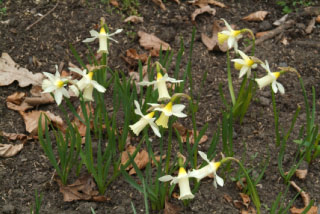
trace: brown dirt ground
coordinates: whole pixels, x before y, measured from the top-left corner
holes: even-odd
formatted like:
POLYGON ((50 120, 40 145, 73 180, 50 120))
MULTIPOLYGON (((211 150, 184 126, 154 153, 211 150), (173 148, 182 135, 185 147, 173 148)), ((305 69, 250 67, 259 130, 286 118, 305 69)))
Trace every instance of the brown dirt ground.
MULTIPOLYGON (((135 48, 140 53, 146 52, 139 44, 137 34, 138 30, 153 33, 163 40, 169 43, 176 54, 180 46, 180 38, 183 37, 186 51, 190 48, 191 34, 193 26, 197 28, 192 61, 192 70, 194 85, 194 96, 199 98, 199 107, 197 118, 199 127, 208 122, 209 126, 206 134, 211 138, 221 118, 222 105, 218 88, 220 83, 226 86, 226 54, 213 51, 208 51, 201 41, 200 32, 209 34, 214 20, 224 18, 241 28, 246 27, 255 31, 266 30, 266 26, 282 16, 280 7, 273 1, 243 0, 239 1, 224 1, 228 8, 216 8, 216 15, 203 14, 197 17, 195 26, 191 21, 190 15, 197 7, 184 2, 179 5, 171 1, 165 3, 167 10, 162 12, 152 1, 141 0, 137 11, 146 20, 140 24, 127 24, 123 22, 126 12, 104 4, 97 0, 87 1, 62 1, 53 12, 26 32, 26 27, 38 19, 37 13, 45 14, 55 5, 56 1, 24 1, 4 1, 7 11, 6 15, 0 17, 2 21, 10 19, 9 24, 0 24, 0 53, 6 52, 21 66, 33 72, 54 72, 54 65, 63 62, 66 68, 69 62, 77 63, 69 48, 69 44, 73 45, 84 59, 87 53, 87 48, 81 41, 89 36, 89 29, 97 28, 100 18, 104 16, 112 31, 122 27, 125 32, 116 36, 120 44, 111 43, 110 68, 128 72, 128 66, 121 57, 128 48, 135 48), (265 23, 249 23, 241 20, 241 17, 258 10, 270 11, 265 23), (201 87, 203 72, 209 72, 205 81, 205 88, 201 87), (32 63, 35 57, 39 63, 32 63)), ((111 200, 105 203, 79 201, 70 203, 64 202, 56 182, 51 182, 53 169, 37 142, 28 142, 20 153, 12 158, 0 159, 0 213, 28 213, 31 205, 34 201, 34 190, 36 189, 43 194, 41 213, 90 213, 90 206, 98 213, 129 213, 131 200, 135 205, 139 213, 144 213, 143 196, 122 179, 117 179, 105 193, 111 200)), ((270 156, 268 167, 257 189, 262 203, 262 213, 268 213, 266 206, 270 208, 278 193, 285 190, 285 185, 280 176, 277 166, 278 149, 274 142, 274 126, 270 91, 266 89, 257 93, 242 125, 235 125, 234 134, 235 157, 240 158, 246 156, 246 167, 255 167, 252 174, 260 173, 259 165, 270 156)), ((317 108, 319 97, 318 89, 320 77, 319 48, 296 45, 294 41, 319 41, 320 25, 316 25, 311 34, 305 34, 303 29, 307 25, 311 17, 299 17, 294 27, 274 38, 264 42, 256 48, 256 56, 264 60, 268 60, 272 70, 279 66, 294 66, 301 74, 310 95, 312 85, 316 87, 317 108), (287 46, 280 42, 285 36, 289 42, 287 46)), ((224 188, 214 189, 210 180, 205 180, 188 207, 183 208, 183 213, 239 213, 238 209, 223 198, 226 193, 234 200, 240 200, 239 191, 232 179, 227 179, 224 188)), ((287 128, 297 105, 303 106, 303 98, 298 80, 294 74, 289 74, 279 79, 286 89, 285 95, 277 94, 276 98, 280 114, 280 123, 287 128)), ((1 88, 0 99, 0 128, 2 132, 25 133, 23 120, 18 113, 8 109, 5 104, 6 97, 16 91, 27 91, 31 88, 20 88, 16 83, 1 88)), ((319 158, 309 168, 308 178, 302 181, 293 178, 310 196, 318 206, 320 199, 320 171, 319 158)), ((305 123, 305 115, 302 110, 284 159, 285 166, 290 167, 297 149, 292 141, 297 136, 299 127, 305 123)), ((296 192, 292 187, 283 202, 286 203, 295 196, 296 192)), ((185 68, 188 54, 184 55, 181 68, 185 68)), ((233 79, 239 86, 238 74, 234 70, 233 79)), ((210 146, 206 143, 200 146, 199 150, 205 151, 210 146)), ((294 205, 301 207, 303 202, 299 197, 294 205)), ((177 199, 170 199, 173 203, 182 205, 177 199)), ((54 105, 39 108, 54 109, 54 105)), ((218 145, 217 152, 221 151, 221 145, 218 145)), ((183 124, 189 124, 186 119, 183 124)), ((226 93, 228 88, 224 87, 226 93)))

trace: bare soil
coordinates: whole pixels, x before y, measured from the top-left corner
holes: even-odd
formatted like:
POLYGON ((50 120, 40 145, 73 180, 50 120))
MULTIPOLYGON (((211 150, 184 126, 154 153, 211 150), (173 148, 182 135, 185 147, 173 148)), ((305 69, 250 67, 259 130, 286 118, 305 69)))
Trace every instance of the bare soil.
MULTIPOLYGON (((206 134, 211 138, 222 118, 221 111, 223 106, 219 93, 219 84, 223 84, 223 90, 227 96, 226 56, 223 52, 208 51, 201 40, 201 32, 210 36, 213 22, 215 20, 223 18, 240 28, 249 28, 255 32, 269 30, 273 22, 283 15, 275 0, 269 1, 251 0, 223 1, 229 8, 215 7, 217 15, 203 14, 198 16, 195 23, 191 23, 191 14, 197 7, 184 1, 179 5, 172 1, 165 2, 167 10, 163 11, 151 1, 141 0, 137 11, 144 18, 144 22, 139 24, 129 24, 122 21, 128 16, 128 12, 102 3, 98 0, 86 1, 61 1, 55 10, 28 30, 25 29, 39 18, 38 13, 43 15, 55 6, 56 1, 15 1, 3 1, 8 13, 0 17, 1 21, 9 20, 8 24, 0 23, 0 53, 8 53, 15 62, 33 72, 54 72, 54 65, 64 63, 64 69, 70 62, 77 64, 69 47, 71 43, 84 59, 89 50, 81 41, 90 36, 89 30, 98 28, 100 17, 104 17, 111 31, 122 27, 125 31, 115 37, 120 44, 112 43, 110 48, 111 54, 108 63, 112 69, 129 72, 128 65, 123 59, 127 49, 134 48, 140 53, 147 52, 139 44, 137 33, 140 30, 151 33, 170 44, 176 55, 180 47, 181 37, 183 39, 186 52, 181 67, 185 69, 193 26, 197 29, 193 50, 192 65, 192 72, 194 84, 193 97, 199 97, 199 109, 196 115, 199 127, 210 124, 206 134), (247 22, 240 19, 257 10, 270 11, 265 22, 247 22), (202 87, 203 73, 207 71, 207 76, 202 87)), ((98 213, 131 213, 131 201, 135 204, 138 213, 145 213, 143 196, 121 178, 114 182, 106 192, 106 196, 111 200, 103 203, 82 201, 64 202, 58 186, 52 179, 54 170, 37 141, 28 141, 20 153, 12 158, 0 158, 0 213, 28 213, 33 203, 36 189, 44 195, 40 213, 91 213, 91 207, 98 213)), ((235 123, 234 132, 235 157, 241 159, 245 157, 245 166, 254 169, 251 173, 254 177, 261 171, 264 161, 269 160, 267 169, 257 188, 262 205, 262 213, 267 213, 278 193, 285 191, 286 186, 280 175, 277 164, 279 148, 275 146, 274 122, 270 90, 266 88, 256 94, 242 124, 235 123)), ((311 34, 305 34, 305 29, 312 16, 296 17, 294 26, 273 38, 265 41, 256 47, 256 56, 263 60, 268 60, 272 71, 279 66, 288 66, 296 68, 303 78, 307 92, 310 96, 312 85, 316 90, 316 103, 319 108, 319 90, 320 72, 319 47, 297 45, 295 41, 312 41, 320 43, 320 25, 316 24, 311 34), (283 37, 287 39, 288 45, 282 44, 283 37)), ((183 207, 182 213, 219 213, 228 214, 239 213, 239 209, 225 200, 224 196, 228 195, 234 200, 241 200, 236 184, 228 176, 224 187, 214 188, 210 179, 204 180, 194 198, 186 208, 178 199, 170 199, 173 203, 183 207)), ((289 126, 291 119, 298 105, 302 107, 295 129, 289 141, 284 161, 285 167, 289 168, 297 151, 297 147, 292 140, 297 139, 300 126, 306 123, 304 110, 303 97, 298 78, 292 73, 279 78, 286 91, 284 95, 277 94, 276 98, 282 126, 286 131, 289 126)), ((17 91, 27 91, 31 88, 21 88, 15 83, 0 89, 0 131, 12 133, 26 133, 23 121, 19 113, 8 109, 5 104, 6 97, 17 91)), ((320 162, 317 158, 309 167, 308 177, 304 180, 293 178, 301 188, 306 191, 318 206, 320 199, 320 162)), ((291 187, 283 202, 287 203, 296 195, 296 191, 291 187)), ((233 79, 238 87, 240 83, 237 72, 233 70, 233 79)), ((209 147, 209 141, 199 146, 199 150, 206 151, 209 147)), ((302 199, 298 198, 293 205, 303 207, 302 199)), ((39 107, 39 109, 54 109, 55 105, 39 107)), ((191 128, 190 122, 187 118, 183 123, 191 128)), ((317 113, 317 124, 319 121, 319 114, 317 113)), ((2 143, 7 143, 6 139, 2 139, 2 143)), ((218 145, 218 154, 222 146, 218 145)), ((175 59, 172 66, 174 70, 175 59)), ((153 61, 158 60, 154 56, 153 61)))

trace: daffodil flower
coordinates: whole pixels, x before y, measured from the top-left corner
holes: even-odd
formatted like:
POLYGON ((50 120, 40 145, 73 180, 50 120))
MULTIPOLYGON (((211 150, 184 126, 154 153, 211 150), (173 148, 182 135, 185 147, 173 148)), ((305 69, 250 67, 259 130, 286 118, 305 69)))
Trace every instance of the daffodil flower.
POLYGON ((100 53, 107 53, 108 55, 108 48, 107 41, 108 39, 113 41, 117 43, 119 42, 112 38, 113 35, 121 33, 123 30, 124 29, 119 29, 115 31, 116 32, 110 34, 105 31, 104 27, 101 27, 100 32, 99 34, 97 31, 93 30, 90 31, 91 38, 86 38, 86 39, 82 41, 86 43, 88 42, 92 42, 96 39, 98 38, 99 40, 99 48, 97 52, 100 53))
POLYGON ((278 92, 278 89, 282 95, 283 94, 285 93, 285 90, 282 84, 276 81, 280 75, 280 72, 271 72, 269 66, 268 62, 266 61, 265 60, 265 64, 261 64, 261 65, 268 73, 267 75, 261 78, 255 79, 260 89, 264 88, 266 86, 271 84, 273 92, 276 93, 278 92))
POLYGON ((218 33, 218 41, 221 45, 222 44, 226 41, 227 41, 228 49, 231 49, 233 46, 236 52, 239 50, 238 49, 238 45, 237 41, 241 38, 242 38, 242 31, 240 30, 233 30, 230 25, 229 25, 225 19, 221 19, 225 22, 225 26, 227 27, 227 30, 222 31, 218 33))
POLYGON ((243 59, 236 59, 230 60, 234 62, 234 65, 235 69, 240 70, 239 77, 240 78, 242 78, 246 73, 248 78, 249 76, 250 78, 251 72, 252 67, 253 69, 257 67, 257 65, 253 59, 245 54, 245 53, 240 50, 238 50, 238 52, 242 58, 243 59))
POLYGON ((156 124, 165 128, 168 128, 168 123, 169 117, 173 115, 174 116, 181 118, 186 117, 187 115, 181 112, 184 110, 185 106, 186 105, 180 104, 174 104, 174 106, 172 101, 170 101, 165 107, 161 107, 161 106, 162 105, 149 103, 149 105, 153 106, 155 111, 159 111, 162 112, 159 118, 157 119, 156 124))
POLYGON ((171 99, 170 95, 169 95, 167 87, 166 82, 177 83, 179 83, 183 81, 184 80, 177 80, 173 78, 170 78, 166 72, 163 77, 160 72, 157 72, 157 79, 158 80, 149 82, 147 81, 143 81, 139 83, 138 84, 142 86, 147 86, 154 85, 154 90, 158 89, 159 96, 158 101, 168 100, 171 99))
POLYGON ((194 197, 190 189, 189 180, 189 176, 186 171, 183 167, 180 167, 179 172, 177 177, 173 177, 170 175, 166 175, 159 178, 159 181, 166 182, 171 180, 170 185, 178 183, 180 191, 180 195, 178 199, 180 200, 193 199, 194 197))
POLYGON ((60 77, 60 73, 58 72, 58 68, 56 65, 56 71, 55 75, 51 74, 52 73, 43 72, 43 74, 49 79, 44 79, 42 83, 42 87, 43 91, 42 93, 53 93, 57 105, 60 105, 62 101, 63 96, 67 97, 68 98, 70 97, 68 91, 64 87, 68 82, 69 79, 67 78, 62 78, 60 77))
POLYGON ((199 169, 189 172, 189 177, 192 177, 197 178, 198 181, 208 176, 213 174, 214 178, 214 185, 216 189, 217 187, 217 183, 219 186, 223 186, 224 184, 224 183, 223 179, 216 174, 217 169, 218 169, 221 164, 220 162, 209 161, 206 154, 200 151, 198 151, 199 154, 202 158, 204 160, 209 164, 199 169))
POLYGON ((154 112, 152 112, 146 115, 143 115, 141 111, 139 103, 135 100, 134 103, 136 107, 135 112, 136 114, 141 116, 140 120, 135 123, 136 124, 130 125, 131 130, 138 136, 141 131, 149 124, 154 132, 158 137, 161 137, 161 135, 157 126, 154 122, 155 118, 153 118, 154 114, 154 112))
POLYGON ((76 95, 80 93, 76 90, 78 89, 83 92, 83 97, 85 101, 93 101, 92 93, 94 88, 98 91, 102 93, 103 93, 107 90, 97 82, 94 80, 92 80, 93 74, 93 73, 91 70, 87 75, 87 71, 86 69, 82 70, 78 68, 73 68, 71 67, 68 69, 79 74, 82 76, 82 79, 78 81, 75 83, 76 87, 71 87, 71 88, 74 92, 76 95))

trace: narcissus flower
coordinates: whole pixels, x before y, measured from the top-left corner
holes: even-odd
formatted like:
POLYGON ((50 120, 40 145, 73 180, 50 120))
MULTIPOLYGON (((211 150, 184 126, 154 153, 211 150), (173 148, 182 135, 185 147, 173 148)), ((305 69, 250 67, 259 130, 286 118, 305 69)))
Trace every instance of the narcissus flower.
POLYGON ((170 175, 166 175, 159 178, 159 181, 166 182, 171 180, 170 185, 178 183, 180 191, 180 195, 178 199, 180 200, 193 199, 194 197, 190 189, 189 181, 189 177, 186 171, 183 167, 180 167, 179 172, 177 177, 173 177, 170 175))
POLYGON ((234 65, 235 69, 240 70, 239 77, 240 78, 247 74, 247 77, 250 77, 251 73, 251 69, 257 67, 257 65, 253 59, 245 54, 245 53, 240 50, 238 50, 238 52, 242 58, 243 59, 236 59, 230 60, 234 62, 234 65))
POLYGON ((282 73, 278 72, 271 72, 269 66, 268 62, 266 61, 265 60, 265 64, 261 64, 261 65, 268 73, 267 75, 261 78, 255 79, 259 87, 259 89, 261 89, 271 84, 273 92, 276 93, 278 92, 278 89, 282 95, 283 94, 285 93, 285 90, 282 84, 276 81, 280 75, 282 73))
POLYGON ((233 30, 230 25, 229 25, 225 19, 221 19, 225 22, 225 26, 227 27, 227 30, 222 31, 218 33, 218 41, 221 45, 222 44, 226 41, 227 41, 228 48, 231 49, 233 46, 236 52, 239 50, 238 49, 238 45, 237 41, 241 38, 242 38, 242 31, 240 30, 233 30))
POLYGON ((94 80, 92 79, 93 77, 93 73, 91 70, 87 75, 87 71, 86 69, 82 70, 78 68, 73 68, 71 67, 68 69, 79 74, 82 76, 82 79, 80 80, 75 83, 76 87, 71 87, 75 94, 79 94, 80 93, 76 90, 79 90, 83 92, 83 97, 85 101, 93 101, 92 93, 94 88, 98 91, 102 93, 103 93, 107 90, 104 87, 94 80))
POLYGON ((154 114, 154 112, 152 112, 146 115, 143 115, 141 111, 139 103, 135 100, 134 103, 136 107, 135 112, 136 114, 141 116, 140 120, 135 123, 136 124, 130 125, 131 130, 138 136, 141 131, 149 124, 154 132, 158 137, 161 137, 161 135, 157 126, 154 122, 155 118, 153 118, 154 114))
POLYGON ((204 160, 209 164, 199 169, 189 172, 189 177, 192 177, 197 178, 198 182, 199 181, 209 175, 213 175, 214 177, 214 185, 217 189, 217 183, 219 186, 223 186, 224 184, 224 183, 223 179, 216 174, 217 169, 218 169, 221 164, 220 162, 209 161, 206 154, 200 151, 198 151, 199 154, 202 158, 204 160))
POLYGON ((62 78, 60 77, 60 73, 58 72, 58 68, 56 65, 56 71, 55 75, 51 74, 52 73, 43 72, 43 74, 49 79, 44 79, 42 83, 42 87, 43 91, 42 93, 53 93, 57 105, 60 105, 62 101, 63 96, 64 96, 68 98, 70 97, 68 92, 64 86, 66 86, 69 80, 68 78, 62 78))
POLYGON ((154 104, 150 103, 148 104, 155 107, 154 110, 156 111, 160 111, 162 112, 159 118, 157 119, 156 124, 165 128, 168 128, 168 121, 170 116, 172 116, 172 115, 180 118, 187 117, 187 115, 181 112, 184 110, 185 106, 186 105, 180 104, 174 104, 174 106, 172 101, 171 101, 164 107, 162 107, 158 104, 154 104))
POLYGON ((179 83, 183 81, 184 80, 177 80, 173 78, 170 78, 166 72, 164 75, 164 76, 159 72, 157 72, 157 79, 158 80, 149 82, 147 81, 143 81, 138 84, 142 86, 147 86, 154 85, 154 90, 158 89, 159 96, 158 101, 168 100, 171 98, 168 92, 166 82, 177 83, 179 83))
POLYGON ((109 39, 114 41, 117 43, 119 42, 117 41, 110 36, 112 36, 116 34, 120 33, 124 30, 123 29, 119 29, 115 31, 116 32, 110 34, 105 31, 104 27, 101 27, 100 32, 99 34, 97 31, 93 30, 90 31, 91 38, 87 38, 82 42, 92 42, 96 39, 99 38, 99 48, 97 52, 100 53, 107 53, 108 55, 108 49, 107 40, 109 39))

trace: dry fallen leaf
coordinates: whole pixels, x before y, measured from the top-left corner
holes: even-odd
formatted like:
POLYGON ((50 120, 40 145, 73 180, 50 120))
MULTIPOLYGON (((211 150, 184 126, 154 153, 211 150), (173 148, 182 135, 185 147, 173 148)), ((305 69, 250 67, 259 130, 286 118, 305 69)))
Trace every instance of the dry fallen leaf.
POLYGON ((32 85, 41 85, 42 83, 43 77, 44 77, 42 73, 40 73, 34 74, 25 68, 22 68, 17 65, 7 53, 2 53, 2 55, 0 59, 0 86, 6 86, 11 84, 12 82, 17 81, 19 82, 19 86, 21 87, 25 87, 31 84, 32 85))
MULTIPOLYGON (((301 214, 304 210, 309 204, 310 202, 310 198, 309 194, 302 190, 294 181, 290 181, 291 186, 298 192, 300 192, 300 195, 302 198, 304 206, 304 208, 299 209, 295 207, 292 207, 290 210, 291 213, 294 214, 301 214)), ((318 212, 318 208, 316 206, 312 206, 310 210, 306 213, 309 214, 317 214, 318 212)))
POLYGON ((236 182, 236 184, 237 188, 241 191, 244 187, 246 187, 247 184, 246 179, 247 178, 241 178, 241 182, 239 181, 236 182))
POLYGON ((171 50, 171 48, 169 44, 163 41, 157 37, 155 35, 146 33, 142 31, 138 31, 138 36, 140 37, 139 41, 140 45, 146 49, 154 52, 159 53, 161 47, 163 51, 167 50, 171 50))
POLYGON ((23 134, 12 133, 0 132, 0 136, 6 137, 8 139, 13 141, 18 140, 22 141, 31 140, 35 138, 32 136, 30 136, 23 134))
POLYGON ((246 208, 248 208, 250 203, 250 197, 247 195, 243 193, 239 193, 240 197, 242 198, 242 202, 245 207, 246 205, 246 208))
MULTIPOLYGON (((179 133, 181 137, 182 142, 187 142, 187 138, 189 137, 189 143, 193 144, 195 143, 194 134, 194 130, 189 130, 186 128, 181 124, 177 122, 175 122, 172 127, 176 129, 179 133)), ((209 138, 205 135, 203 135, 199 141, 198 145, 199 144, 201 144, 207 141, 208 139, 209 138)), ((199 133, 199 131, 198 130, 197 133, 197 137, 199 133)))
POLYGON ((306 177, 308 173, 308 170, 306 169, 297 169, 295 172, 296 177, 300 178, 298 179, 304 180, 306 177))
POLYGON ((269 12, 265 11, 257 11, 253 13, 252 13, 247 16, 242 18, 242 20, 249 21, 263 21, 269 12))
POLYGON ((15 92, 15 93, 7 97, 6 102, 7 107, 12 110, 19 111, 25 111, 34 107, 28 104, 29 103, 24 102, 25 96, 26 94, 23 92, 15 92))
POLYGON ((159 6, 162 10, 166 10, 166 8, 162 1, 163 0, 152 0, 153 2, 159 6))
MULTIPOLYGON (((304 212, 305 208, 296 208, 294 205, 290 210, 291 214, 300 214, 304 212)), ((318 214, 318 207, 314 206, 313 205, 307 213, 308 214, 318 214)))
POLYGON ((314 27, 315 27, 316 19, 314 16, 310 21, 308 25, 305 30, 306 33, 309 34, 312 32, 314 27))
POLYGON ((288 16, 288 14, 285 15, 279 19, 274 22, 273 21, 273 25, 278 26, 283 25, 281 24, 285 23, 286 20, 288 16))
POLYGON ((15 145, 11 144, 0 144, 0 157, 5 157, 3 158, 11 157, 15 155, 22 150, 23 146, 23 144, 19 144, 15 145))
POLYGON ((115 7, 119 7, 119 4, 117 0, 110 0, 110 4, 114 6, 115 7))
POLYGON ((61 180, 57 179, 56 180, 60 188, 60 192, 64 195, 63 196, 65 202, 69 202, 79 200, 90 200, 102 202, 108 201, 111 199, 104 196, 98 195, 99 193, 96 189, 96 185, 93 179, 90 175, 86 175, 77 179, 73 184, 65 186, 62 184, 61 180))
POLYGON ((52 113, 48 111, 44 112, 45 111, 33 111, 26 113, 21 111, 18 113, 20 113, 24 120, 26 128, 26 131, 32 134, 37 135, 38 129, 38 123, 41 114, 46 114, 42 116, 42 120, 41 122, 43 130, 45 129, 45 115, 47 116, 50 122, 52 122, 53 125, 61 130, 64 130, 64 123, 61 117, 57 116, 52 113))
POLYGON ((135 15, 131 16, 130 16, 125 19, 124 22, 141 23, 144 21, 143 17, 133 16, 135 15))
POLYGON ((320 23, 320 16, 319 14, 316 18, 316 22, 319 23, 320 23))
POLYGON ((230 195, 226 194, 224 194, 223 197, 228 203, 231 203, 232 201, 232 197, 230 195))
POLYGON ((200 7, 204 7, 210 4, 213 5, 223 8, 226 8, 226 5, 220 2, 213 0, 192 0, 194 1, 189 1, 189 3, 191 3, 195 5, 200 7))
MULTIPOLYGON (((202 41, 209 51, 214 50, 219 50, 225 52, 228 50, 227 41, 222 44, 219 44, 218 39, 218 32, 222 31, 228 28, 224 27, 221 27, 221 24, 224 22, 220 20, 215 20, 213 24, 212 36, 211 38, 206 35, 207 34, 201 33, 201 37, 202 41)), ((235 28, 234 24, 230 26, 233 28, 235 28)))
POLYGON ((131 48, 126 51, 126 57, 121 57, 133 68, 134 68, 138 67, 138 63, 139 59, 144 65, 146 63, 148 59, 148 55, 146 53, 140 54, 138 54, 136 50, 132 48, 131 48))
POLYGON ((213 7, 212 9, 208 4, 207 6, 200 8, 197 9, 192 13, 191 18, 192 21, 196 21, 195 20, 198 15, 206 12, 210 14, 215 15, 216 11, 213 7))
MULTIPOLYGON (((145 168, 145 167, 149 161, 149 156, 147 151, 145 150, 143 150, 139 152, 135 155, 134 161, 140 170, 141 169, 145 168)), ((122 154, 121 159, 121 163, 122 165, 126 164, 126 163, 129 159, 130 161, 128 153, 131 155, 135 152, 136 148, 136 147, 129 145, 126 149, 126 151, 123 151, 122 154)), ((137 174, 136 173, 136 172, 131 163, 126 169, 127 170, 129 170, 129 175, 137 174)))

